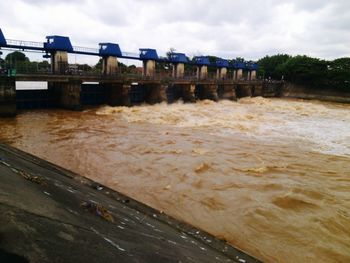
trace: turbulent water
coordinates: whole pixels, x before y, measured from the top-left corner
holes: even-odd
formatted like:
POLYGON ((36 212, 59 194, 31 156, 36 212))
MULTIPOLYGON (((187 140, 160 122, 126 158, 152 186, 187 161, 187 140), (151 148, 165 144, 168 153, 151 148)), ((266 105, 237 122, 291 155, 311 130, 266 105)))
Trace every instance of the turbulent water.
POLYGON ((218 103, 204 101, 193 104, 181 104, 128 107, 104 107, 78 112, 55 110, 25 112, 12 119, 0 119, 0 140, 84 175, 211 233, 218 237, 267 262, 350 262, 350 105, 294 100, 247 98, 238 102, 222 101, 218 103))

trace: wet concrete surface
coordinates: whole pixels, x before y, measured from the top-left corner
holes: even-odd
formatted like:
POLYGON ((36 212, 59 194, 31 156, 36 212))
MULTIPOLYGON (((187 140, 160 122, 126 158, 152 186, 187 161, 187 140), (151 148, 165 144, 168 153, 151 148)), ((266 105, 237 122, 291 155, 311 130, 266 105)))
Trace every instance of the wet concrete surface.
POLYGON ((33 156, 8 146, 0 144, 0 262, 244 262, 257 262, 259 261, 204 232, 171 218, 165 214, 85 178, 33 156))

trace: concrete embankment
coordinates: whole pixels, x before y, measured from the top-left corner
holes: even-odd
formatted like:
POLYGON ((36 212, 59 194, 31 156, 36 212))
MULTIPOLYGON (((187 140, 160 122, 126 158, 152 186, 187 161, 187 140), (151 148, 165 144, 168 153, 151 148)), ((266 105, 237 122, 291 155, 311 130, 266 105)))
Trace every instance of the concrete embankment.
POLYGON ((350 103, 350 91, 342 91, 333 89, 325 88, 321 88, 317 89, 308 87, 306 86, 298 85, 290 83, 286 83, 282 85, 280 90, 276 92, 278 96, 283 97, 290 98, 307 99, 311 99, 325 101, 344 103, 350 103))
POLYGON ((174 219, 145 205, 85 178, 52 164, 8 146, 0 144, 0 175, 1 179, 0 190, 0 262, 209 262, 257 262, 259 261, 204 232, 174 219))

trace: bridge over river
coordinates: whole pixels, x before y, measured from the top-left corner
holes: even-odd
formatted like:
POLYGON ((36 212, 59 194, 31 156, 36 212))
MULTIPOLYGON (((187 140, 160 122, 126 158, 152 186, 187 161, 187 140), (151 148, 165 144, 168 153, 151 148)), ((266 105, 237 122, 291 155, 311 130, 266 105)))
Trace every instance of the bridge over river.
POLYGON ((229 99, 234 100, 238 97, 249 96, 276 96, 276 84, 267 83, 256 79, 257 64, 253 62, 246 62, 217 58, 215 62, 211 61, 208 56, 198 56, 190 59, 183 53, 172 52, 166 57, 158 56, 157 50, 149 48, 140 48, 138 54, 122 51, 117 43, 100 43, 98 48, 86 48, 73 46, 69 38, 64 36, 47 36, 45 42, 38 42, 6 39, 0 28, 0 48, 4 50, 14 50, 42 52, 44 58, 50 59, 50 70, 45 72, 18 72, 14 74, 14 69, 10 69, 0 75, 0 115, 15 115, 17 109, 59 107, 76 110, 82 109, 84 105, 108 104, 112 106, 122 105, 128 106, 145 102, 151 104, 166 101, 170 103, 179 99, 188 102, 193 102, 199 99, 208 99, 216 101, 220 99, 229 99), (97 73, 77 71, 72 71, 68 62, 68 54, 76 54, 100 57, 102 61, 102 71, 97 73), (130 59, 142 61, 142 72, 137 73, 124 72, 118 66, 118 58, 130 59), (33 86, 30 90, 21 90, 19 87, 29 83, 33 86), (171 65, 160 70, 159 65, 171 65), (39 90, 38 86, 45 86, 39 90))

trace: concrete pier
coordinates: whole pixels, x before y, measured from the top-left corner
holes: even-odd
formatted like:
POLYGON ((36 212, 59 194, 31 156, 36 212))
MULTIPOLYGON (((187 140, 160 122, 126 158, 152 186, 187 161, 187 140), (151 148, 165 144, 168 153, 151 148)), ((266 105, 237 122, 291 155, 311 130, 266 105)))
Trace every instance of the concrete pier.
POLYGON ((208 67, 205 65, 200 65, 202 66, 197 66, 197 79, 201 79, 199 80, 206 79, 208 76, 208 67))
POLYGON ((117 83, 105 83, 101 84, 102 85, 106 88, 106 92, 107 102, 110 106, 129 106, 131 105, 130 98, 129 94, 131 87, 129 84, 117 83))
POLYGON ((118 64, 117 57, 109 56, 102 58, 102 74, 107 75, 115 75, 117 72, 118 68, 118 64))
POLYGON ((166 101, 166 90, 167 86, 161 84, 156 83, 152 84, 148 84, 144 86, 146 86, 146 95, 145 99, 146 103, 151 104, 159 103, 165 101, 166 101))
POLYGON ((56 51, 51 54, 51 69, 52 73, 60 74, 64 74, 67 73, 68 67, 68 53, 65 51, 56 51))
POLYGON ((218 101, 219 97, 218 96, 217 89, 218 91, 218 85, 214 84, 198 84, 200 85, 196 85, 196 94, 198 98, 198 99, 202 100, 207 99, 215 101, 218 101))
POLYGON ((5 117, 11 117, 16 115, 17 106, 16 105, 16 91, 15 78, 5 77, 4 78, 0 78, 0 116, 5 117))
POLYGON ((256 70, 252 70, 250 73, 250 77, 249 80, 256 80, 256 70))
POLYGON ((218 98, 221 99, 231 100, 235 100, 237 99, 236 96, 235 85, 220 85, 219 84, 217 94, 218 92, 218 98))
POLYGON ((144 60, 143 63, 143 76, 146 77, 153 77, 155 76, 155 72, 156 62, 153 60, 144 60))
POLYGON ((70 80, 67 82, 62 82, 50 83, 49 88, 53 94, 55 103, 57 107, 59 107, 72 110, 82 110, 81 99, 80 100, 81 90, 81 86, 82 82, 79 80, 70 80))
POLYGON ((237 98, 247 97, 251 97, 252 95, 252 85, 237 85, 236 92, 237 98))
POLYGON ((243 77, 243 70, 241 69, 237 69, 236 72, 236 80, 241 80, 243 77))
POLYGON ((182 98, 184 102, 196 102, 196 98, 195 93, 196 86, 191 84, 176 84, 175 86, 174 84, 176 91, 177 89, 178 97, 174 99, 177 99, 182 98))
POLYGON ((173 78, 183 78, 184 76, 185 65, 182 63, 176 63, 174 64, 173 65, 173 70, 172 74, 173 78))
POLYGON ((218 68, 217 71, 217 76, 216 78, 220 80, 226 79, 227 77, 227 68, 223 67, 224 68, 218 68))
POLYGON ((253 97, 262 96, 263 94, 263 85, 254 85, 252 89, 252 95, 253 97))

